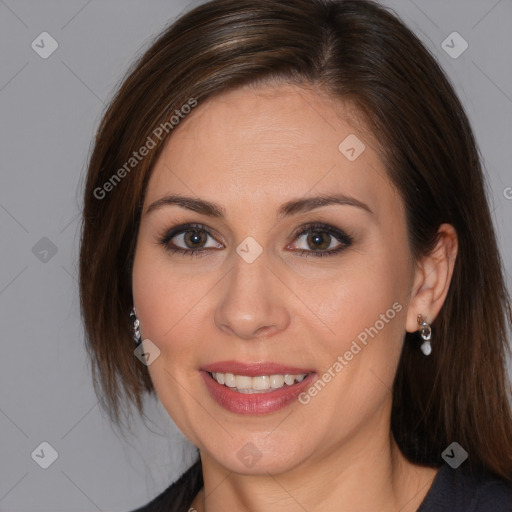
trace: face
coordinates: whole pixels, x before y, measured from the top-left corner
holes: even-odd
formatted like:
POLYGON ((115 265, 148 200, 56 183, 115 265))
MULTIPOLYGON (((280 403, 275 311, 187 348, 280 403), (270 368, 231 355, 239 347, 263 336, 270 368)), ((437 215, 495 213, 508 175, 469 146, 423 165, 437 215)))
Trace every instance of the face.
POLYGON ((379 432, 388 437, 392 385, 405 332, 406 316, 413 274, 402 202, 387 176, 376 149, 379 142, 365 130, 352 109, 318 92, 289 85, 240 88, 201 104, 174 130, 154 168, 147 188, 133 268, 133 294, 143 336, 161 351, 148 369, 159 399, 181 431, 209 458, 229 470, 240 473, 280 472, 319 461, 347 446, 356 451, 379 432))

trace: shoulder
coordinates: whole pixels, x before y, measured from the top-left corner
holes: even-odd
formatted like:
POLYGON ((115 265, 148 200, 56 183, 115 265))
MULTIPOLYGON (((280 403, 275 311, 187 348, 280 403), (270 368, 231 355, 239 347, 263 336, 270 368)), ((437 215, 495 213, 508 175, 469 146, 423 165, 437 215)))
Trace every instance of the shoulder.
POLYGON ((198 461, 188 469, 178 480, 173 483, 160 494, 147 504, 130 512, 176 512, 188 509, 190 504, 203 485, 201 463, 198 461))
POLYGON ((439 512, 448 510, 452 512, 512 512, 512 484, 488 472, 474 471, 464 464, 455 470, 444 463, 439 470, 424 500, 417 512, 439 512))

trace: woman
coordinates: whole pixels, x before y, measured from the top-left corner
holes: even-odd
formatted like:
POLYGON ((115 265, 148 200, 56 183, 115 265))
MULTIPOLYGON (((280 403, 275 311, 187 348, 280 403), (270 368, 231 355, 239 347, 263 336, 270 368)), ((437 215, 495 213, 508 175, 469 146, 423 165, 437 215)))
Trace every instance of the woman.
POLYGON ((126 399, 142 413, 144 392, 155 393, 172 419, 199 451, 198 460, 180 479, 140 511, 301 510, 499 511, 512 509, 512 428, 506 360, 511 313, 475 141, 464 110, 440 68, 415 36, 392 14, 369 0, 214 0, 189 12, 164 31, 127 76, 108 109, 99 128, 87 175, 80 262, 82 310, 97 392, 114 422, 120 423, 121 399, 126 399))

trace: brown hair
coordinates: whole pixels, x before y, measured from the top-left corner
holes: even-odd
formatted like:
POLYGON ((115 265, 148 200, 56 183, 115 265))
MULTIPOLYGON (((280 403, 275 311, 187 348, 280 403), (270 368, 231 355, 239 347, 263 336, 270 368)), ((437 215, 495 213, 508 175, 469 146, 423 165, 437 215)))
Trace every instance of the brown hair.
POLYGON ((119 423, 122 397, 142 414, 144 392, 155 393, 147 369, 133 354, 134 345, 130 333, 129 311, 132 305, 131 269, 145 189, 154 162, 172 130, 167 120, 192 99, 200 104, 212 96, 246 84, 269 80, 313 86, 335 98, 351 101, 364 116, 371 131, 380 137, 382 157, 391 179, 404 201, 411 251, 416 259, 433 249, 439 224, 452 224, 458 233, 459 248, 448 296, 432 326, 434 350, 428 359, 418 351, 417 333, 407 333, 393 389, 392 432, 404 455, 417 464, 440 465, 442 451, 455 440, 470 454, 467 463, 471 468, 486 469, 512 482, 512 424, 506 368, 507 330, 512 324, 511 309, 486 196, 485 184, 475 140, 465 113, 453 89, 438 64, 413 33, 399 19, 378 4, 365 0, 214 0, 190 11, 165 30, 132 68, 107 109, 98 130, 86 181, 80 260, 81 307, 87 336, 87 347, 93 366, 95 391, 115 423, 119 423), (156 146, 105 193, 97 193, 128 160, 151 137, 156 146), (167 121, 168 133, 157 141, 153 131, 167 121))

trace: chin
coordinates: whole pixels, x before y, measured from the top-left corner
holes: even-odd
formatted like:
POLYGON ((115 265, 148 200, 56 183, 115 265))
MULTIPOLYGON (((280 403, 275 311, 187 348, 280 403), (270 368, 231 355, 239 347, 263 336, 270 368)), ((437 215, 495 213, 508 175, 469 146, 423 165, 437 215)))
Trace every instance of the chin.
POLYGON ((304 443, 299 442, 288 436, 275 437, 271 440, 266 438, 268 431, 263 434, 256 435, 236 436, 224 445, 215 444, 211 449, 207 446, 201 449, 202 457, 206 453, 220 465, 229 471, 244 475, 262 475, 286 473, 303 463, 307 457, 304 451, 304 443))

